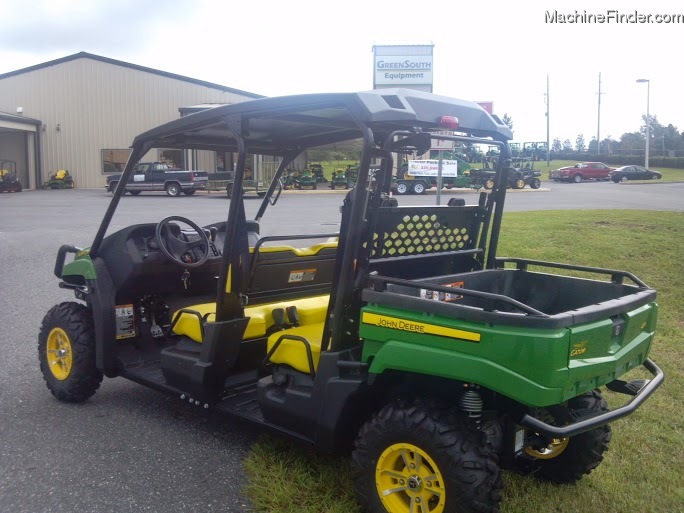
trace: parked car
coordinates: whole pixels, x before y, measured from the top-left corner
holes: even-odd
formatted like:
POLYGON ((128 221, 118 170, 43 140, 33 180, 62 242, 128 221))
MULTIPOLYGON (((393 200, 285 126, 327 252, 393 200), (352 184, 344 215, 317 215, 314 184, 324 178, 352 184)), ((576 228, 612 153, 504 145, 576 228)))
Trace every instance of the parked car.
POLYGON ((614 170, 609 173, 609 179, 616 183, 623 182, 630 180, 637 180, 662 179, 662 173, 647 169, 641 166, 624 166, 614 170))
MULTIPOLYGON (((192 195, 198 190, 206 190, 208 175, 206 171, 191 171, 174 168, 163 162, 147 162, 137 164, 131 177, 126 185, 126 192, 136 196, 145 191, 164 191, 170 196, 178 196, 182 193, 192 195)), ((120 180, 121 174, 117 174, 106 177, 106 190, 113 193, 120 180)))
POLYGON ((573 166, 569 167, 564 167, 550 172, 549 178, 557 182, 570 182, 579 183, 585 180, 609 180, 608 174, 615 169, 610 167, 603 163, 599 162, 584 162, 582 163, 577 163, 573 166))

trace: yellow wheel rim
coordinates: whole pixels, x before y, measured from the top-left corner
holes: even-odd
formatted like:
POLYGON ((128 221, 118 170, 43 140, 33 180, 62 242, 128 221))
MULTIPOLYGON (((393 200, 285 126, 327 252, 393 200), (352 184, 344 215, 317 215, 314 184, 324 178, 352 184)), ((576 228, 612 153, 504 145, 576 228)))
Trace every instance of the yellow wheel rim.
POLYGON ((60 328, 53 328, 48 335, 47 339, 46 350, 47 361, 51 372, 55 378, 61 381, 66 380, 71 371, 73 362, 72 355, 72 347, 70 339, 66 332, 60 328))
POLYGON ((414 445, 406 443, 399 443, 390 446, 379 457, 376 467, 376 487, 381 501, 388 512, 395 513, 443 513, 445 505, 445 483, 441 473, 434 461, 425 451, 414 445))
POLYGON ((561 439, 553 439, 551 443, 545 448, 538 450, 529 446, 525 448, 525 452, 532 457, 539 459, 552 459, 558 456, 565 451, 569 443, 570 438, 563 438, 561 439))

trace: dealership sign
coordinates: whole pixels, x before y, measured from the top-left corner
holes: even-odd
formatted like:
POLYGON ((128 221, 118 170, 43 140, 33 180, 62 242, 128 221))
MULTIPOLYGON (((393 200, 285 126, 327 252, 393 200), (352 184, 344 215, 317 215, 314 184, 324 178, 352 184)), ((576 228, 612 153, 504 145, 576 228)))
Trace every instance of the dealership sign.
MULTIPOLYGON (((409 176, 432 177, 437 177, 439 173, 439 160, 412 160, 408 162, 408 168, 407 173, 409 176)), ((454 160, 442 160, 442 177, 454 177, 458 176, 458 161, 454 160)))
POLYGON ((412 55, 408 56, 390 55, 379 55, 375 54, 375 85, 382 85, 398 86, 407 85, 432 85, 432 55, 412 55))

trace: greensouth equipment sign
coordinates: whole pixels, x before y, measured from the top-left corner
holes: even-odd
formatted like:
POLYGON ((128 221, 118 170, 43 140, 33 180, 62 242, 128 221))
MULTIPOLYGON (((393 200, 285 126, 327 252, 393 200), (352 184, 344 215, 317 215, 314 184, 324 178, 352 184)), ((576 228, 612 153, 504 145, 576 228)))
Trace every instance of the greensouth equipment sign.
POLYGON ((433 45, 408 45, 406 46, 374 46, 374 87, 386 88, 397 87, 418 86, 422 89, 430 91, 433 83, 433 45))
POLYGON ((376 85, 403 85, 407 84, 422 85, 428 85, 432 84, 432 56, 376 56, 375 71, 375 81, 376 85))

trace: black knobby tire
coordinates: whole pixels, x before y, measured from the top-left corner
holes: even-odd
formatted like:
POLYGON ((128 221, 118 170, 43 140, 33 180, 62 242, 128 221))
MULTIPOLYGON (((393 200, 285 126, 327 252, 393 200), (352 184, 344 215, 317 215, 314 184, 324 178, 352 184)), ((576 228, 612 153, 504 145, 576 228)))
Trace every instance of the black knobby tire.
POLYGON ((40 367, 47 386, 55 397, 61 401, 77 403, 85 401, 95 393, 101 384, 104 375, 96 368, 95 353, 95 336, 92 315, 89 309, 80 303, 72 302, 63 302, 51 308, 43 319, 39 335, 38 347, 40 367), (53 332, 62 330, 68 338, 71 356, 71 367, 68 375, 60 379, 53 372, 48 361, 48 340, 53 332))
POLYGON ((534 178, 530 183, 530 187, 533 189, 539 189, 541 186, 541 180, 537 178, 534 178))
MULTIPOLYGON (((567 446, 559 455, 549 459, 540 459, 536 461, 536 476, 542 479, 556 483, 573 483, 592 472, 603 460, 603 454, 607 449, 612 436, 610 425, 606 425, 569 438, 567 446)), ((608 406, 598 390, 593 390, 570 400, 567 409, 575 413, 598 413, 608 411, 608 406)))
MULTIPOLYGON (((377 469, 383 454, 398 444, 406 444, 419 449, 432 459, 444 479, 439 485, 444 493, 443 513, 494 513, 499 511, 502 483, 498 457, 487 442, 487 436, 473 427, 453 410, 442 404, 417 401, 395 401, 386 406, 363 425, 356 440, 352 457, 355 475, 355 488, 357 499, 367 513, 385 513, 389 510, 383 504, 377 484, 380 474, 377 469)), ((408 493, 396 492, 406 495, 396 498, 406 505, 405 511, 410 512, 408 493)))

